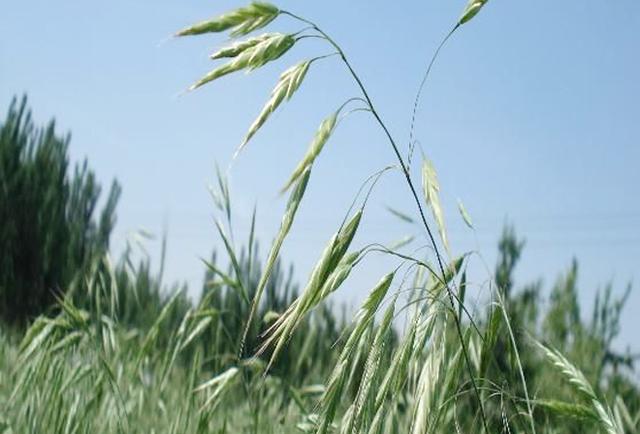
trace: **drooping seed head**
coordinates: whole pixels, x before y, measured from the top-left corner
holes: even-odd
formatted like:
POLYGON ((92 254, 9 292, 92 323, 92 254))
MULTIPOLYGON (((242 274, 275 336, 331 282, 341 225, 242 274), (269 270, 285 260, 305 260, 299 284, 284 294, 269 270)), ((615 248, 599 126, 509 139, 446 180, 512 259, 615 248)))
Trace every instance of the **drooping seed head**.
POLYGON ((232 36, 244 35, 267 25, 279 15, 280 11, 277 7, 269 3, 263 2, 252 2, 250 5, 233 10, 215 18, 201 22, 177 32, 176 36, 198 35, 208 33, 221 32, 232 29, 232 36))
MULTIPOLYGON (((290 99, 295 92, 300 86, 308 71, 311 61, 303 61, 282 73, 276 86, 273 90, 270 98, 263 108, 261 112, 253 123, 235 154, 236 157, 255 134, 263 125, 269 117, 279 106, 285 100, 290 99)), ((293 36, 288 35, 291 40, 283 40, 273 47, 267 47, 264 51, 264 55, 271 60, 281 56, 285 52, 295 43, 293 36)), ((250 66, 249 69, 254 69, 258 66, 250 66)), ((254 52, 252 59, 258 54, 254 52)), ((252 65, 258 65, 255 61, 252 65)))
POLYGON ((463 11, 463 12, 459 21, 459 25, 464 24, 472 19, 480 10, 487 2, 489 0, 470 0, 463 11))
POLYGON ((292 47, 295 43, 294 35, 278 33, 266 34, 263 40, 259 41, 252 45, 246 47, 236 56, 230 62, 218 67, 210 72, 197 82, 188 89, 192 90, 226 75, 245 69, 252 70, 256 69, 271 61, 276 60, 292 47))
POLYGON ((306 168, 311 167, 316 158, 320 153, 334 130, 337 120, 338 112, 335 112, 323 120, 317 131, 315 136, 303 158, 296 167, 282 190, 283 192, 290 188, 302 174, 306 168))
POLYGON ((444 217, 439 196, 440 186, 435 169, 432 163, 429 159, 425 158, 423 163, 422 172, 423 191, 427 205, 431 208, 434 219, 437 225, 439 234, 443 244, 448 251, 449 249, 447 234, 444 221, 444 217))
POLYGON ((211 59, 232 58, 237 56, 246 50, 253 47, 258 44, 268 39, 274 35, 274 33, 266 33, 261 35, 244 40, 235 42, 230 45, 222 48, 214 53, 210 57, 211 59))
POLYGON ((356 233, 360 223, 363 213, 362 209, 359 209, 338 233, 338 235, 332 254, 332 270, 340 262, 348 249, 356 233))

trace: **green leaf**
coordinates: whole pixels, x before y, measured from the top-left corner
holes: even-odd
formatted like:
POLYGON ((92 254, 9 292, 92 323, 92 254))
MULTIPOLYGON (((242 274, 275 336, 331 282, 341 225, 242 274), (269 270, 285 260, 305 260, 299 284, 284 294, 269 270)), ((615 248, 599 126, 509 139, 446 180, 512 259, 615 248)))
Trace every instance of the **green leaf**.
POLYGON ((388 250, 396 251, 406 246, 415 240, 415 236, 409 235, 397 240, 388 246, 388 250))
POLYGON ((402 212, 391 207, 387 206, 386 209, 392 214, 396 217, 403 221, 407 223, 413 223, 415 222, 413 218, 402 212))
POLYGON ((243 300, 248 304, 250 303, 247 291, 242 280, 242 276, 243 276, 238 259, 231 242, 227 235, 226 235, 220 222, 216 221, 216 227, 221 238, 222 238, 225 248, 230 259, 232 267, 235 273, 237 282, 240 290, 240 294, 243 300))
POLYGON ((467 279, 466 268, 462 274, 459 286, 458 301, 458 318, 462 318, 464 303, 467 287, 467 279))
POLYGON ((480 378, 484 378, 489 368, 491 362, 495 356, 495 346, 498 339, 499 333, 502 323, 503 318, 500 312, 500 308, 492 305, 490 310, 487 327, 484 336, 480 353, 480 359, 479 374, 480 378))

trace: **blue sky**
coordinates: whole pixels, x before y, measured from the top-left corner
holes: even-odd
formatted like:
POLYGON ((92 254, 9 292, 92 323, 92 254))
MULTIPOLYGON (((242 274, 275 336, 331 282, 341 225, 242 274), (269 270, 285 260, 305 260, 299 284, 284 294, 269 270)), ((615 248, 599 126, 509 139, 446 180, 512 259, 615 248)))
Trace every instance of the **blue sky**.
MULTIPOLYGON (((575 256, 579 260, 581 301, 590 310, 595 290, 612 280, 616 293, 640 278, 640 205, 636 194, 640 179, 637 128, 640 121, 640 4, 635 0, 609 2, 540 0, 533 2, 491 0, 481 14, 452 38, 440 57, 428 83, 418 115, 417 137, 438 170, 447 221, 455 253, 478 247, 489 264, 494 265, 497 239, 505 221, 513 222, 527 244, 516 276, 519 284, 542 278, 547 289, 575 256), (477 225, 477 238, 465 229, 456 211, 456 198, 462 199, 477 225)), ((304 40, 279 61, 251 74, 227 77, 194 93, 176 96, 214 65, 206 56, 227 40, 220 35, 172 40, 168 36, 184 26, 240 5, 235 2, 135 2, 120 0, 107 2, 23 0, 5 3, 0 20, 0 104, 6 108, 12 96, 27 91, 37 121, 56 117, 61 131, 72 131, 71 153, 75 160, 87 157, 105 186, 115 176, 124 186, 113 247, 117 253, 130 233, 142 227, 159 235, 168 229, 167 279, 188 281, 196 294, 204 271, 198 257, 206 257, 218 243, 213 224, 214 208, 205 186, 214 181, 215 162, 226 168, 235 149, 284 68, 300 60, 329 51, 318 40, 304 40)), ((315 20, 343 46, 396 139, 406 147, 412 102, 426 61, 466 3, 448 0, 395 2, 372 0, 343 2, 282 2, 278 5, 315 20)), ((285 201, 276 193, 305 150, 321 119, 358 91, 336 58, 315 63, 300 91, 260 131, 232 167, 231 178, 238 241, 246 235, 251 209, 258 205, 258 234, 265 248, 275 234, 285 201)), ((358 113, 341 124, 317 162, 307 195, 284 251, 284 259, 294 262, 302 281, 322 247, 341 220, 361 181, 394 159, 380 129, 365 115, 358 113)), ((382 180, 367 210, 358 243, 393 240, 412 230, 385 212, 385 204, 411 213, 415 212, 399 173, 382 180)), ((383 259, 373 258, 337 297, 354 304, 380 276, 383 259)), ((639 346, 640 293, 637 288, 630 297, 619 345, 639 346)), ((284 17, 273 23, 273 30, 294 30, 298 25, 284 17)), ((481 284, 488 276, 477 266, 476 283, 481 284)), ((147 247, 158 253, 158 241, 147 247)))

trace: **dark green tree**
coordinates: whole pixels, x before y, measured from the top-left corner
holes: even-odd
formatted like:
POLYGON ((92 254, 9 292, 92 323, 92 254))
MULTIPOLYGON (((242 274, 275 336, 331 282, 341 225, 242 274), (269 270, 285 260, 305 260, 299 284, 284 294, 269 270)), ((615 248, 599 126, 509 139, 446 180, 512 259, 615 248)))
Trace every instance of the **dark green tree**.
POLYGON ((16 325, 24 324, 53 305, 57 296, 64 294, 73 280, 81 276, 93 260, 104 254, 108 248, 110 235, 115 222, 115 209, 121 190, 117 182, 113 181, 102 211, 96 210, 101 188, 86 161, 76 166, 71 174, 68 152, 70 137, 57 135, 54 120, 41 128, 35 126, 24 96, 19 103, 14 97, 5 120, 0 127, 0 315, 4 321, 16 325))

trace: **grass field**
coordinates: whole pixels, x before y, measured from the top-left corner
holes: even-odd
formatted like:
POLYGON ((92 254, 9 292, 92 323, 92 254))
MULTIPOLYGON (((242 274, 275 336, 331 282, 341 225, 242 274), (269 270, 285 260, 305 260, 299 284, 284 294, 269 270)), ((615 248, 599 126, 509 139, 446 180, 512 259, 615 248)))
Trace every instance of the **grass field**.
MULTIPOLYGON (((547 312, 540 312, 541 301, 531 286, 499 299, 471 322, 463 319, 462 329, 471 365, 471 375, 466 369, 442 282, 418 275, 412 297, 402 304, 391 289, 392 275, 386 275, 366 299, 357 315, 345 322, 336 319, 334 308, 317 308, 301 322, 269 371, 265 370, 274 353, 269 348, 259 358, 240 347, 245 323, 237 314, 247 316, 251 306, 237 290, 238 276, 253 297, 260 279, 247 277, 248 262, 243 256, 240 275, 232 277, 211 264, 210 290, 193 306, 182 291, 162 292, 146 266, 131 269, 127 278, 120 276, 122 264, 112 270, 104 264, 75 291, 86 291, 85 296, 69 295, 60 305, 59 312, 38 318, 22 336, 5 330, 0 339, 0 433, 110 433, 114 432, 181 433, 253 432, 257 433, 318 432, 482 432, 480 407, 468 377, 474 374, 490 432, 577 433, 581 432, 636 433, 640 414, 640 392, 631 377, 633 362, 614 352, 610 344, 618 329, 620 303, 603 292, 591 322, 583 322, 576 301, 576 267, 569 270, 552 289, 547 312), (74 297, 84 300, 82 309, 74 304, 74 297), (120 309, 125 302, 130 312, 120 309)), ((256 315, 257 319, 244 348, 260 348, 259 334, 284 318, 276 312, 303 299, 278 266, 256 315)), ((501 246, 518 246, 508 231, 501 246)), ((512 270, 497 269, 496 275, 508 278, 512 270)), ((514 251, 502 249, 503 265, 514 251)), ((450 280, 463 279, 460 273, 450 272, 450 280)), ((462 260, 455 263, 458 272, 465 266, 462 260)))
MULTIPOLYGON (((212 55, 220 64, 192 86, 192 90, 232 73, 254 70, 277 60, 302 38, 316 37, 332 50, 330 54, 305 60, 284 70, 265 105, 238 148, 239 153, 280 106, 293 97, 316 61, 340 61, 359 93, 341 104, 322 121, 307 151, 281 192, 289 197, 280 226, 264 257, 255 238, 255 212, 249 233, 241 240, 234 236, 230 188, 221 173, 212 195, 217 209, 220 252, 203 262, 204 286, 198 301, 188 298, 186 287, 167 287, 162 280, 163 262, 155 273, 148 258, 137 260, 129 247, 117 261, 110 259, 108 245, 119 189, 115 183, 100 219, 92 218, 100 190, 85 163, 72 180, 67 178, 67 140, 57 138, 53 129, 35 130, 23 104, 16 109, 15 101, 0 134, 3 202, 0 215, 7 219, 0 236, 8 258, 0 263, 3 326, 0 330, 0 434, 45 433, 450 433, 637 433, 640 429, 640 390, 634 377, 637 356, 613 346, 620 329, 620 315, 631 287, 619 297, 610 285, 599 292, 590 316, 579 307, 576 261, 547 292, 540 284, 515 287, 513 275, 525 243, 507 226, 498 244, 499 254, 495 270, 486 269, 487 298, 473 304, 467 294, 478 289, 468 274, 470 261, 483 261, 478 251, 456 255, 449 246, 436 168, 423 152, 418 172, 398 144, 341 47, 314 22, 267 3, 255 2, 177 32, 178 37, 229 31, 235 40, 212 55), (319 254, 314 267, 300 287, 279 259, 312 175, 313 164, 337 127, 353 112, 366 112, 376 123, 396 160, 367 179, 342 221, 319 254), (365 206, 379 179, 391 173, 401 176, 415 208, 412 213, 392 211, 401 221, 412 222, 429 245, 408 247, 412 237, 393 246, 379 244, 357 245, 356 235, 370 210, 365 206), (334 304, 333 297, 349 280, 350 274, 375 252, 396 260, 395 268, 381 271, 354 313, 334 304), (280 16, 301 24, 298 33, 250 34, 271 24, 280 16)), ((415 153, 413 123, 432 65, 449 38, 477 15, 488 1, 471 0, 431 58, 415 99, 408 154, 415 153)), ((472 232, 473 221, 460 202, 460 217, 472 232)))

